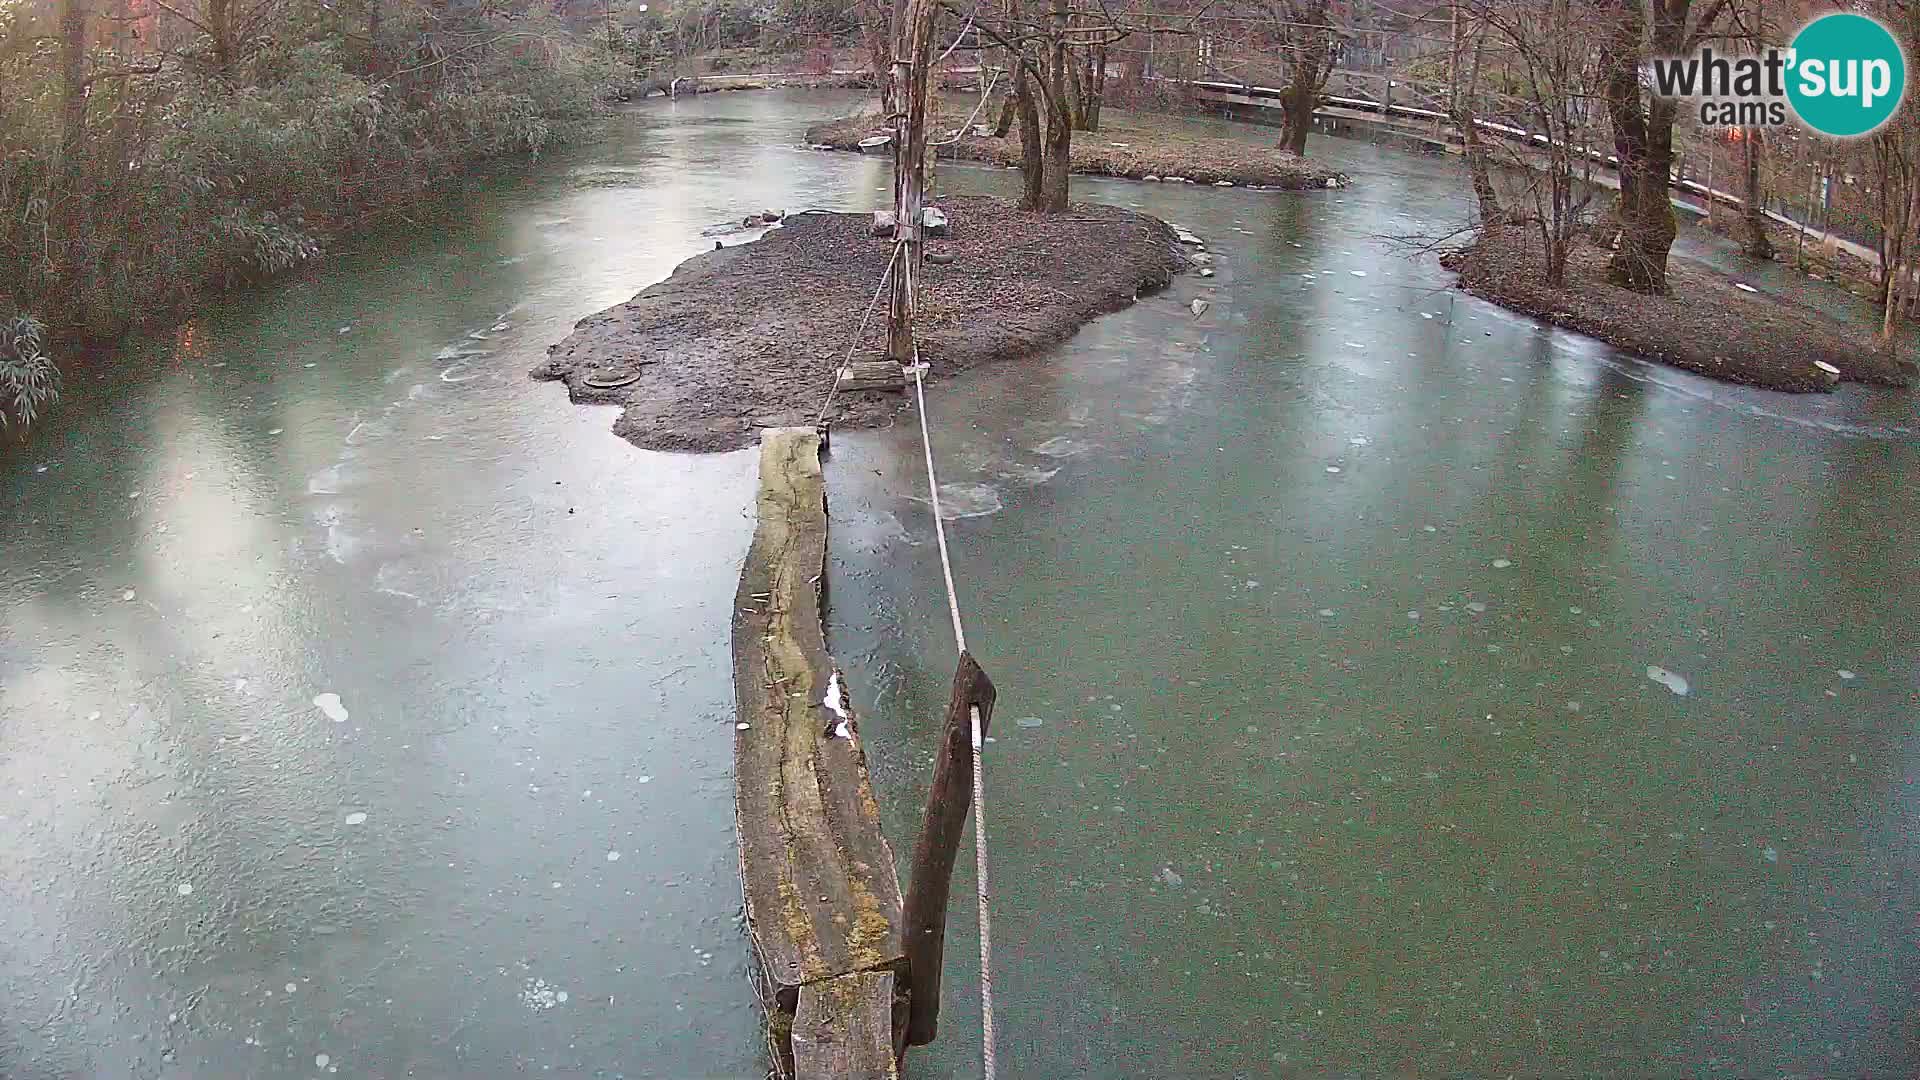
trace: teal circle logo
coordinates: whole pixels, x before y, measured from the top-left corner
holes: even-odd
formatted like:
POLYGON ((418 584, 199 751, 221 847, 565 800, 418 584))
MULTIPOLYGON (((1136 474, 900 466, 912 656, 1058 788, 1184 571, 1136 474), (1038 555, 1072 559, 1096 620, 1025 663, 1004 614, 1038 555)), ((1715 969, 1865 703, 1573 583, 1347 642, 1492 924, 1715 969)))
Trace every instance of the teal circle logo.
POLYGON ((1836 137, 1849 137, 1870 134, 1888 121, 1904 99, 1906 62, 1903 51, 1894 36, 1877 20, 1853 13, 1831 13, 1813 20, 1800 30, 1792 43, 1793 58, 1786 89, 1789 102, 1802 121, 1818 133, 1836 137))

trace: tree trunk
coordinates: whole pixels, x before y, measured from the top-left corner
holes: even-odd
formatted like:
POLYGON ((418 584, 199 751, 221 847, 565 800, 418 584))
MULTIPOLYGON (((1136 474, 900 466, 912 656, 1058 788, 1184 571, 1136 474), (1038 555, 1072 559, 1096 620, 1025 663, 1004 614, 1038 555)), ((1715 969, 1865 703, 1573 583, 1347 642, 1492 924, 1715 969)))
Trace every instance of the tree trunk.
POLYGON ((1776 251, 1767 232, 1763 204, 1764 200, 1761 181, 1761 148, 1759 144, 1762 128, 1749 128, 1744 130, 1743 144, 1745 181, 1743 217, 1748 233, 1745 249, 1748 254, 1758 258, 1771 259, 1776 251))
POLYGON ((900 37, 891 71, 896 101, 902 108, 894 124, 896 238, 905 245, 893 272, 888 325, 888 357, 904 366, 915 361, 912 276, 920 258, 928 142, 926 137, 931 98, 930 60, 932 25, 936 9, 934 0, 910 0, 900 22, 900 37))
POLYGON ((1103 76, 1105 46, 1089 47, 1083 59, 1069 64, 1070 111, 1075 129, 1089 132, 1098 130, 1101 87, 1103 76))
POLYGON ((1314 108, 1312 84, 1306 77, 1301 66, 1296 64, 1282 100, 1283 122, 1281 148, 1297 156, 1304 156, 1307 139, 1311 126, 1314 108))
POLYGON ((1015 103, 1021 130, 1023 194, 1021 204, 1022 208, 1035 211, 1043 209, 1044 147, 1038 106, 1033 93, 1033 78, 1023 64, 1015 64, 1015 103))
POLYGON ((367 0, 366 25, 369 54, 369 74, 378 76, 385 70, 382 49, 382 29, 384 0, 367 0))
POLYGON ((1037 209, 1048 214, 1067 210, 1070 190, 1070 153, 1073 128, 1063 109, 1049 111, 1041 197, 1037 209))
POLYGON ((1283 121, 1282 149, 1297 156, 1304 156, 1320 90, 1328 71, 1331 46, 1325 26, 1330 14, 1328 0, 1311 0, 1300 9, 1299 25, 1290 29, 1290 34, 1297 43, 1282 101, 1283 121))
MULTIPOLYGON (((1005 138, 1011 130, 1016 117, 1016 91, 1010 86, 1003 91, 1003 98, 997 121, 994 127, 994 138, 1005 138)), ((1018 58, 1010 55, 1007 50, 1001 48, 1000 53, 1006 74, 1010 79, 1017 80, 1019 76, 1018 58)))
POLYGON ((1651 293, 1665 293, 1667 256, 1677 231, 1667 191, 1672 161, 1672 102, 1655 98, 1650 107, 1642 99, 1640 69, 1645 20, 1637 0, 1621 0, 1615 6, 1616 25, 1599 49, 1605 102, 1613 128, 1620 183, 1617 211, 1620 235, 1608 269, 1610 280, 1629 289, 1651 293))
POLYGON ((1044 130, 1044 149, 1039 197, 1032 208, 1045 213, 1061 213, 1067 208, 1070 185, 1070 157, 1073 126, 1069 113, 1065 84, 1072 77, 1064 71, 1064 46, 1054 58, 1063 63, 1050 66, 1051 92, 1047 95, 1044 130))
POLYGON ((1607 5, 1617 20, 1599 47, 1604 100, 1613 126, 1621 187, 1618 209, 1619 236, 1609 268, 1610 281, 1634 290, 1652 293, 1667 293, 1667 261, 1677 228, 1668 191, 1673 163, 1673 129, 1677 113, 1675 100, 1656 96, 1644 101, 1639 70, 1644 55, 1680 55, 1689 47, 1688 18, 1691 0, 1648 0, 1645 9, 1639 0, 1613 0, 1607 5), (1648 32, 1648 8, 1652 18, 1650 39, 1648 32))
POLYGON ((1900 283, 1899 268, 1896 264, 1888 268, 1883 278, 1882 299, 1883 308, 1882 323, 1879 333, 1880 340, 1885 344, 1893 341, 1900 316, 1900 283))
POLYGON ((993 132, 995 138, 1005 138, 1011 130, 1016 116, 1016 102, 1014 93, 1008 93, 1003 99, 1001 108, 993 132))
MULTIPOLYGON (((1504 223, 1508 220, 1491 177, 1488 152, 1480 136, 1476 118, 1477 95, 1485 47, 1485 34, 1477 32, 1474 52, 1464 93, 1455 93, 1453 120, 1461 131, 1472 188, 1483 227, 1504 223)), ((1457 53, 1459 34, 1456 8, 1454 26, 1455 45, 1457 53)), ((1457 60, 1452 60, 1450 66, 1457 70, 1457 60)))
POLYGON ((1904 234, 1904 226, 1897 216, 1899 206, 1904 205, 1904 196, 1894 190, 1898 184, 1897 173, 1883 170, 1880 187, 1880 238, 1877 247, 1880 263, 1880 272, 1877 286, 1878 300, 1884 311, 1893 306, 1892 288, 1895 277, 1893 269, 1903 255, 1901 239, 1904 234))
POLYGON ((1070 113, 1069 83, 1074 77, 1070 69, 1071 60, 1065 43, 1069 15, 1068 0, 1051 0, 1050 10, 1051 36, 1047 45, 1046 82, 1042 88, 1046 107, 1045 146, 1040 197, 1034 208, 1045 213, 1063 212, 1067 207, 1070 188, 1071 142, 1074 127, 1070 113))
POLYGON ((861 5, 862 33, 874 79, 881 92, 882 102, 882 117, 890 124, 899 111, 901 103, 898 99, 891 71, 893 43, 895 35, 893 5, 876 3, 870 1, 861 5))
POLYGON ((1097 45, 1090 50, 1088 88, 1083 100, 1083 131, 1098 132, 1107 78, 1107 45, 1097 45))
POLYGON ((1903 228, 1900 232, 1888 232, 1882 243, 1882 270, 1880 286, 1880 299, 1882 306, 1881 340, 1886 343, 1892 341, 1899 319, 1899 302, 1902 273, 1901 266, 1907 254, 1903 228))
POLYGON ((1463 111, 1460 118, 1471 183, 1481 221, 1483 226, 1505 223, 1507 218, 1492 180, 1487 150, 1480 137, 1475 117, 1471 111, 1463 111))
POLYGON ((229 75, 235 55, 235 43, 232 22, 232 0, 207 0, 205 11, 215 74, 223 78, 229 75))
POLYGON ((1557 289, 1565 285, 1566 252, 1564 246, 1556 244, 1548 214, 1536 215, 1535 225, 1543 251, 1545 284, 1548 288, 1557 289))
POLYGON ((1883 244, 1884 269, 1882 277, 1883 315, 1880 337, 1890 347, 1894 342, 1902 312, 1902 298, 1910 290, 1909 269, 1906 264, 1911 248, 1911 236, 1920 206, 1920 184, 1913 183, 1913 177, 1909 173, 1905 187, 1897 196, 1900 200, 1894 212, 1894 220, 1887 222, 1883 244))
POLYGON ((1066 94, 1065 109, 1071 126, 1078 130, 1084 130, 1084 99, 1082 74, 1078 64, 1069 56, 1063 55, 1062 59, 1065 66, 1065 77, 1062 84, 1066 94))

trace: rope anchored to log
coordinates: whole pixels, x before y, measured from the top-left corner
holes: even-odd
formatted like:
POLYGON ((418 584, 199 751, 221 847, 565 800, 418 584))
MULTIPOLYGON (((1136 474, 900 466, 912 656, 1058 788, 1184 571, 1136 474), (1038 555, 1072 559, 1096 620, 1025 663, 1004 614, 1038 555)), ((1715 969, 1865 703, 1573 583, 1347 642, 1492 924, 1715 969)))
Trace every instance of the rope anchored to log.
MULTIPOLYGON (((896 130, 896 204, 893 247, 873 299, 859 322, 841 369, 847 369, 883 294, 891 293, 888 321, 888 352, 894 361, 910 360, 928 487, 945 590, 958 656, 954 685, 908 895, 903 906, 908 993, 907 1045, 922 1045, 933 1040, 937 1027, 946 915, 952 871, 969 806, 973 812, 982 1017, 982 1061, 985 1080, 997 1080, 997 1040, 992 973, 992 932, 982 751, 994 701, 994 686, 968 651, 942 511, 923 381, 929 365, 922 361, 913 333, 918 298, 916 277, 923 223, 926 34, 930 27, 930 5, 909 22, 907 53, 919 63, 896 61, 893 68, 910 108, 896 130)), ((814 427, 824 424, 841 383, 837 370, 814 427)), ((968 123, 969 127, 993 88, 991 79, 968 123)))
POLYGON ((901 259, 904 243, 895 243, 874 295, 861 319, 848 347, 846 355, 830 376, 830 386, 814 425, 817 429, 824 423, 840 385, 840 373, 851 363, 853 355, 865 334, 867 326, 882 296, 886 294, 892 276, 901 259))
MULTIPOLYGON (((936 829, 952 815, 952 798, 943 798, 942 779, 950 760, 970 773, 974 825, 982 1016, 983 1069, 986 1080, 997 1080, 996 1029, 992 976, 992 944, 983 762, 980 756, 994 699, 993 687, 968 651, 939 496, 924 389, 926 366, 915 351, 912 371, 929 493, 948 606, 959 657, 949 715, 949 729, 958 728, 958 710, 965 708, 969 754, 956 754, 950 740, 941 750, 909 895, 921 893, 923 875, 938 868, 922 864, 921 856, 934 844, 936 829)), ((914 1042, 915 1024, 923 1024, 924 1041, 930 1041, 937 1015, 940 943, 934 942, 931 972, 912 972, 914 991, 908 1041, 914 1042), (929 1003, 921 1004, 928 993, 923 978, 932 983, 929 1003)), ((917 924, 912 900, 908 901, 908 948, 910 961, 931 931, 917 924)), ((943 936, 946 881, 944 876, 937 882, 941 927, 935 936, 943 936)), ((957 835, 946 846, 945 874, 949 876, 957 835)), ((957 816, 964 818, 966 806, 960 803, 957 816)))

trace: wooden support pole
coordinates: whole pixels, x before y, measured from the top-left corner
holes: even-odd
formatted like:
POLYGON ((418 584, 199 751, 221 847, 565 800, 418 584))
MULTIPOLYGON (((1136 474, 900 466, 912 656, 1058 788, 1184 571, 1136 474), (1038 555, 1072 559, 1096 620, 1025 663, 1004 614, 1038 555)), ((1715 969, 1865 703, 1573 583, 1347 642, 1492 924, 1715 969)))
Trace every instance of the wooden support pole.
POLYGON ((887 328, 887 357, 902 366, 912 363, 914 334, 911 273, 916 261, 917 245, 912 242, 918 234, 921 198, 912 150, 912 129, 915 109, 910 103, 915 101, 911 63, 896 60, 890 74, 903 104, 895 117, 894 139, 894 236, 896 243, 908 243, 907 258, 896 261, 890 289, 887 328))
POLYGON ((974 760, 971 739, 971 709, 978 707, 984 739, 996 696, 996 689, 969 652, 962 652, 957 668, 921 832, 916 848, 904 913, 909 1005, 906 1045, 927 1045, 936 1037, 950 883, 972 798, 974 760))
POLYGON ((931 33, 936 7, 934 0, 900 0, 905 12, 898 19, 898 34, 890 77, 898 95, 894 125, 896 240, 908 245, 894 276, 889 305, 887 342, 889 358, 903 365, 913 362, 913 277, 919 257, 926 173, 927 127, 929 110, 931 33))

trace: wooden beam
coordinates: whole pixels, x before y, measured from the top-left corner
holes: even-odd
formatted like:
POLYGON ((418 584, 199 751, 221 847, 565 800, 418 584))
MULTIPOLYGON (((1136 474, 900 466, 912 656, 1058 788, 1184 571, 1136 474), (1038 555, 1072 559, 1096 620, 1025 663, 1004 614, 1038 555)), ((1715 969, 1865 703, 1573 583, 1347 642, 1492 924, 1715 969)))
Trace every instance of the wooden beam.
POLYGON ((936 1037, 940 1001, 946 920, 952 874, 971 801, 975 762, 971 740, 971 710, 979 708, 984 739, 996 697, 996 689, 969 652, 963 652, 959 659, 910 880, 905 913, 909 990, 908 1045, 926 1045, 936 1037))
POLYGON ((843 703, 849 692, 826 652, 820 602, 827 530, 820 434, 813 428, 774 428, 762 433, 756 533, 743 567, 733 618, 733 661, 738 712, 735 741, 736 818, 748 927, 760 971, 782 1072, 791 1067, 792 1051, 780 1036, 799 1007, 800 990, 811 983, 858 973, 903 970, 901 898, 891 850, 884 839, 854 716, 835 713, 823 704, 831 683, 843 703))
POLYGON ((839 388, 843 391, 874 390, 903 390, 906 386, 905 371, 897 361, 889 360, 868 362, 853 362, 840 369, 837 377, 839 388))
POLYGON ((901 1074, 898 1050, 894 1044, 893 1008, 895 977, 891 972, 865 972, 814 982, 801 988, 792 1034, 795 1080, 899 1080, 901 1074))

